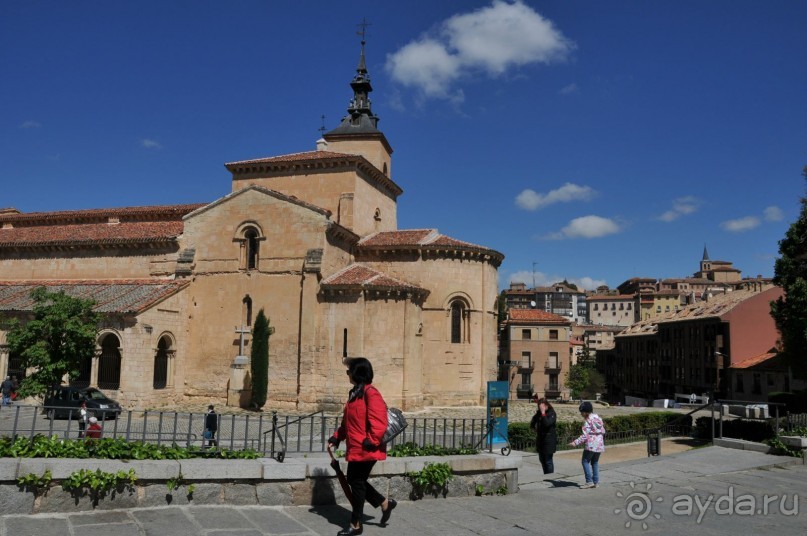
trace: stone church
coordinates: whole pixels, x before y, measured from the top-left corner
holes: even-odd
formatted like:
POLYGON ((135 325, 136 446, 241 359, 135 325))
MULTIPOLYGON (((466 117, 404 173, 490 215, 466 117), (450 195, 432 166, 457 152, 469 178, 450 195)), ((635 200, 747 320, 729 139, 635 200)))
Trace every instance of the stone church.
MULTIPOLYGON (((131 409, 194 401, 245 406, 249 400, 249 330, 258 311, 263 308, 271 326, 267 408, 293 410, 335 409, 347 396, 343 357, 366 356, 374 363, 377 385, 391 404, 411 411, 428 405, 478 405, 484 402, 487 381, 496 379, 497 340, 496 329, 497 270, 504 256, 495 250, 446 236, 433 229, 397 229, 397 200, 404 190, 393 180, 390 142, 380 130, 368 96, 372 89, 362 45, 359 65, 350 85, 354 94, 342 123, 316 142, 316 150, 225 164, 232 176, 232 192, 208 204, 136 207, 30 213, 0 208, 0 314, 24 316, 31 308, 30 290, 41 286, 94 300, 105 317, 98 331, 96 356, 84 363, 75 384, 96 386, 131 409)), ((0 330, 0 373, 25 376, 18 357, 10 353, 0 330)))

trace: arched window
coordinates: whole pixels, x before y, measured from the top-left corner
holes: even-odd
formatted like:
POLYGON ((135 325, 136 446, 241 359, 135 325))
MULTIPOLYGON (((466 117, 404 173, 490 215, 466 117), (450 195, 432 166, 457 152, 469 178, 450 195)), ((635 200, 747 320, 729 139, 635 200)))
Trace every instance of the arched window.
POLYGON ((244 313, 243 315, 246 326, 252 326, 252 311, 253 313, 252 304, 252 299, 248 294, 243 300, 243 305, 244 313))
POLYGON ((79 366, 79 374, 77 378, 71 378, 69 382, 71 386, 82 388, 90 387, 93 356, 86 356, 81 359, 79 366))
POLYGON ((120 342, 117 336, 113 334, 107 334, 102 341, 101 348, 102 352, 99 360, 98 385, 99 389, 105 389, 116 390, 120 388, 121 364, 120 342))
POLYGON ((466 311, 465 305, 461 300, 456 300, 452 302, 450 309, 451 337, 451 343, 463 343, 465 338, 464 319, 465 321, 466 311))
POLYGON ((26 377, 26 370, 23 365, 22 359, 19 355, 15 354, 10 354, 9 357, 7 369, 7 373, 1 377, 15 377, 19 383, 26 377))
POLYGON ((258 234, 254 228, 249 228, 244 235, 246 242, 246 270, 252 270, 257 269, 259 249, 258 234))
POLYGON ((166 336, 162 336, 158 344, 157 351, 154 358, 153 389, 163 389, 167 386, 168 374, 169 352, 171 348, 171 340, 166 336))

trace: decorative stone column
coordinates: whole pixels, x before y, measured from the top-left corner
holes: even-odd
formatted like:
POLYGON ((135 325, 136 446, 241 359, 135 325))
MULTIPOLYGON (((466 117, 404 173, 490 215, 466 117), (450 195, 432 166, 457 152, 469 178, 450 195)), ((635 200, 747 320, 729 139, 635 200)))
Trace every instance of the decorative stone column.
POLYGON ((7 344, 0 344, 0 377, 5 378, 8 374, 8 369, 10 352, 7 344))

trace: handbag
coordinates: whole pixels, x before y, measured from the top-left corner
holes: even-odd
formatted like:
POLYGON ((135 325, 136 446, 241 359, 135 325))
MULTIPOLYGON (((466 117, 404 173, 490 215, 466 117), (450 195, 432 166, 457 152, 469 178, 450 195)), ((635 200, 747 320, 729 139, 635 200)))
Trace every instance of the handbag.
POLYGON ((387 428, 381 442, 383 444, 387 444, 404 431, 408 425, 405 417, 399 408, 388 408, 387 412, 388 414, 388 421, 387 428))
POLYGON ((212 439, 212 430, 208 429, 205 429, 203 433, 203 438, 206 439, 212 439))
POLYGON ((380 443, 382 446, 387 444, 404 431, 408 425, 405 417, 400 409, 387 407, 387 427, 380 443))

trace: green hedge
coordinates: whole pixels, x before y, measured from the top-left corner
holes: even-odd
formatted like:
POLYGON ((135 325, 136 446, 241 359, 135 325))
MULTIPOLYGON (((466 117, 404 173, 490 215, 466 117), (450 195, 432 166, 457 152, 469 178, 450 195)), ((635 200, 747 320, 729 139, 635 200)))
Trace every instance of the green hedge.
MULTIPOLYGON (((692 427, 692 417, 673 412, 647 412, 604 418, 603 422, 606 430, 606 445, 608 441, 609 433, 613 436, 633 431, 646 431, 666 427, 670 422, 678 420, 675 424, 684 427, 692 427)), ((560 449, 581 434, 583 423, 582 419, 573 421, 558 421, 556 425, 556 431, 558 438, 558 448, 560 449)), ((535 434, 530 428, 529 423, 509 423, 508 429, 509 439, 513 445, 534 445, 535 439, 535 434)))

